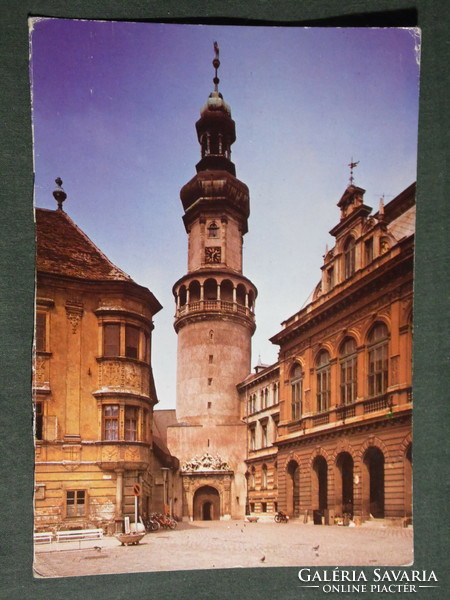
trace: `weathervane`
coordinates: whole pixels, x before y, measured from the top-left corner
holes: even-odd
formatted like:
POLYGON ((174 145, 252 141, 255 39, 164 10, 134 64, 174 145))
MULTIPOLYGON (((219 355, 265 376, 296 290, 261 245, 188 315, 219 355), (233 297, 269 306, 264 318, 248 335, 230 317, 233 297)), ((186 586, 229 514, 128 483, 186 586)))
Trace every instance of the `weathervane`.
POLYGON ((214 47, 215 57, 212 62, 213 65, 215 69, 215 76, 213 80, 215 87, 214 89, 217 93, 218 89, 218 85, 220 81, 218 77, 218 69, 220 65, 219 54, 219 49, 217 41, 214 42, 214 47))
POLYGON ((353 157, 352 156, 351 161, 348 165, 350 168, 350 177, 349 179, 350 185, 353 185, 354 180, 353 173, 353 169, 358 165, 360 161, 353 162, 353 157))

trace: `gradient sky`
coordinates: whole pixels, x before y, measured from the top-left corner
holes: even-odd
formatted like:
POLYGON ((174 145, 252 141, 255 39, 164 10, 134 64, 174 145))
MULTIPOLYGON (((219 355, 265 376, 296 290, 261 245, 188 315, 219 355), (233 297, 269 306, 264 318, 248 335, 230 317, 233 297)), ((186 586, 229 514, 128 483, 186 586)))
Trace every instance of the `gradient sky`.
POLYGON ((171 285, 187 270, 187 238, 181 218, 180 188, 193 177, 200 153, 194 126, 200 111, 213 87, 213 41, 218 40, 220 51, 219 87, 236 123, 237 139, 231 150, 238 177, 249 186, 251 211, 248 234, 244 237, 244 273, 258 288, 252 364, 275 362, 278 348, 267 340, 280 330, 280 323, 301 308, 319 280, 325 245, 334 246, 328 231, 340 220, 337 203, 348 184, 350 158, 361 161, 355 171, 355 183, 366 190, 365 203, 377 210, 382 194, 388 202, 416 179, 419 71, 416 31, 403 29, 356 29, 182 25, 49 19, 35 21, 30 28, 32 97, 35 163, 35 206, 56 209, 52 195, 55 177, 61 177, 68 197, 63 209, 109 258, 137 282, 151 289, 164 308, 155 318, 153 345, 154 375, 161 408, 175 408, 176 358, 176 335, 173 328, 174 304, 171 285))

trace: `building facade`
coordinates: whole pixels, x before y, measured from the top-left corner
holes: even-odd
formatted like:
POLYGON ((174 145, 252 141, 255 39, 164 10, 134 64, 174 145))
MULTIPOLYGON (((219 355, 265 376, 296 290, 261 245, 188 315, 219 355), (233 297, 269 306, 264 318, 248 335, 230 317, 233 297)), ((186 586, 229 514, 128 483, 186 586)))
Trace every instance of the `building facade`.
POLYGON ((176 425, 168 428, 168 445, 171 452, 180 459, 181 467, 177 497, 179 515, 187 519, 211 519, 243 517, 245 513, 246 491, 245 469, 246 429, 241 417, 239 397, 236 386, 250 371, 251 338, 255 329, 254 308, 257 289, 242 273, 243 236, 246 232, 249 213, 249 192, 247 186, 236 178, 235 166, 231 160, 231 147, 236 137, 231 111, 218 90, 217 70, 220 65, 216 49, 214 88, 201 112, 196 128, 201 151, 201 160, 196 166, 197 174, 181 190, 181 199, 184 211, 183 219, 188 237, 188 271, 173 287, 176 304, 175 330, 178 336, 176 425))
POLYGON ((249 481, 249 504, 256 514, 271 513, 278 508, 295 517, 324 519, 331 523, 336 517, 405 519, 412 515, 412 449, 411 426, 412 400, 412 326, 413 258, 415 213, 415 185, 410 186, 373 216, 363 201, 364 190, 350 184, 338 203, 341 213, 340 222, 330 232, 335 238, 335 246, 325 254, 321 280, 308 304, 282 324, 284 328, 270 340, 280 347, 278 363, 239 385, 241 402, 249 429, 248 473, 249 481), (260 405, 248 401, 263 383, 261 375, 269 377, 272 386, 279 382, 279 405, 272 408, 278 422, 278 433, 268 446, 258 441, 258 428, 265 417, 260 405))
POLYGON ((152 411, 157 400, 151 366, 151 339, 154 315, 162 308, 154 295, 112 264, 74 223, 61 207, 66 196, 57 179, 58 187, 53 194, 59 205, 57 210, 36 209, 37 256, 35 364, 33 386, 35 409, 35 524, 37 530, 101 527, 114 531, 124 516, 134 514, 133 484, 141 483, 140 513, 149 511, 153 500, 152 411))

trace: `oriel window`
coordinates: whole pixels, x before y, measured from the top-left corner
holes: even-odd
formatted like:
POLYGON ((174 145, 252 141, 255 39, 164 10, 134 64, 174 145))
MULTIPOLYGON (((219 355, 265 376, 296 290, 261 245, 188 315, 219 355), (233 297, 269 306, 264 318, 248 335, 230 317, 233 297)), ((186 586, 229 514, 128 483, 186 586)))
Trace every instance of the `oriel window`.
POLYGON ((103 355, 107 357, 120 356, 120 323, 105 323, 103 331, 103 355))
POLYGON ((130 441, 137 441, 137 430, 139 410, 137 407, 131 407, 129 406, 125 408, 125 426, 124 428, 125 440, 130 441))
POLYGON ((103 424, 104 432, 103 438, 107 441, 114 441, 119 439, 119 405, 105 405, 103 408, 103 424))
POLYGON ((125 330, 125 356, 131 358, 139 358, 139 345, 140 329, 132 325, 126 325, 125 330))

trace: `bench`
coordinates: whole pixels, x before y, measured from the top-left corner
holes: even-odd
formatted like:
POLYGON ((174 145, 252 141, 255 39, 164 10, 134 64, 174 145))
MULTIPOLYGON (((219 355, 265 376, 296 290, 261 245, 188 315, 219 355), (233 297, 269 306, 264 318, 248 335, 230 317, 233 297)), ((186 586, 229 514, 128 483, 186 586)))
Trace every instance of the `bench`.
POLYGON ((56 531, 56 542, 66 542, 75 541, 92 540, 99 539, 103 538, 103 529, 88 529, 84 530, 78 530, 56 531))
POLYGON ((35 532, 34 535, 34 542, 35 544, 46 543, 51 543, 52 541, 53 536, 52 532, 38 532, 40 533, 35 532))

